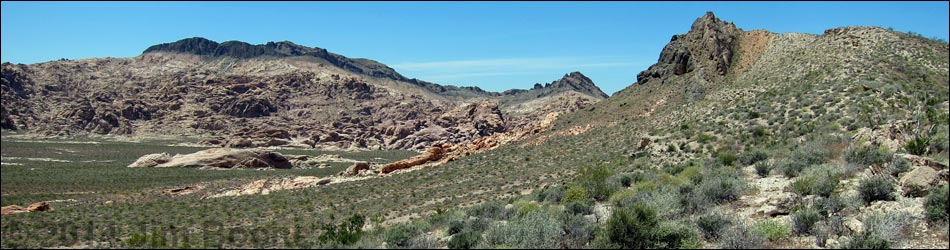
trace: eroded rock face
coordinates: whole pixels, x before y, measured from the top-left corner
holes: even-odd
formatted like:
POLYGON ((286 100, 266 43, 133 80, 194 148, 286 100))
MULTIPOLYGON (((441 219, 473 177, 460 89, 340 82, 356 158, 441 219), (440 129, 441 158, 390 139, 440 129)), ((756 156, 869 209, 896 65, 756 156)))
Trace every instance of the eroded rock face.
POLYGON ((167 154, 151 154, 142 157, 128 167, 172 167, 195 168, 270 168, 289 169, 293 167, 289 160, 279 153, 261 149, 243 149, 221 148, 214 148, 184 155, 176 155, 166 159, 167 154), (161 161, 165 161, 163 163, 153 164, 161 161))
POLYGON ((733 57, 742 31, 730 22, 725 22, 715 17, 712 12, 708 12, 703 16, 697 19, 693 24, 689 32, 681 35, 674 35, 661 52, 658 63, 637 75, 637 83, 641 84, 675 75, 681 75, 701 68, 708 72, 721 76, 726 74, 732 66, 733 57))

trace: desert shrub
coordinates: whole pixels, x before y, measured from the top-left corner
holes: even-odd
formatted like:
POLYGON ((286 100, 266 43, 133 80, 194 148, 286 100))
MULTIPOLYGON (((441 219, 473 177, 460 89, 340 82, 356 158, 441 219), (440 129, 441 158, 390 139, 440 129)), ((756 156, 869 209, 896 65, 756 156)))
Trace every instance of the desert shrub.
POLYGON ((948 203, 948 195, 950 195, 950 185, 945 185, 941 187, 934 189, 926 196, 924 204, 926 219, 927 217, 928 222, 948 222, 948 211, 950 211, 950 203, 948 203))
POLYGON ((675 219, 684 212, 684 210, 681 199, 673 187, 662 187, 650 192, 637 192, 633 199, 629 199, 625 202, 622 202, 624 207, 628 207, 635 203, 640 203, 650 207, 657 211, 657 215, 661 218, 671 219, 675 219))
POLYGON ((894 157, 890 164, 888 166, 888 171, 892 176, 897 177, 902 173, 904 173, 910 170, 911 164, 907 159, 900 157, 894 157))
POLYGON ((713 204, 719 204, 724 202, 737 200, 740 196, 744 183, 736 174, 730 171, 717 171, 708 171, 703 179, 693 192, 701 199, 711 202, 713 204))
POLYGON ((745 224, 737 224, 726 229, 722 234, 719 241, 719 247, 723 249, 760 249, 765 242, 765 238, 749 229, 745 224))
POLYGON ((846 242, 842 245, 842 249, 890 249, 890 242, 877 235, 867 232, 857 235, 853 236, 850 240, 846 242))
POLYGON ((593 239, 595 228, 596 230, 596 224, 590 223, 581 215, 565 215, 563 226, 564 235, 562 239, 563 246, 570 249, 575 249, 584 248, 589 241, 593 239))
POLYGON ((865 231, 878 236, 890 242, 894 242, 900 239, 912 223, 914 219, 909 213, 901 211, 892 211, 888 212, 873 212, 862 216, 861 220, 865 226, 865 231))
POLYGON ((332 224, 324 224, 322 228, 323 232, 317 239, 323 244, 331 244, 348 245, 356 242, 362 237, 363 233, 362 228, 365 222, 365 217, 360 214, 354 214, 339 224, 336 225, 332 224))
POLYGON ((834 170, 834 167, 826 165, 823 165, 811 168, 805 171, 804 175, 798 177, 791 185, 792 191, 804 196, 813 194, 825 197, 830 197, 838 184, 841 174, 834 170))
POLYGON ((832 139, 827 139, 810 141, 799 146, 791 152, 787 158, 781 160, 776 164, 776 168, 780 170, 785 176, 790 178, 797 177, 802 171, 811 166, 821 164, 833 156, 832 152, 828 150, 828 146, 836 141, 833 137, 832 139))
POLYGON ((135 248, 159 248, 159 249, 168 247, 167 242, 165 235, 161 232, 156 230, 155 232, 141 234, 137 233, 133 233, 129 238, 124 241, 128 246, 135 248))
POLYGON ((608 184, 607 179, 613 175, 613 171, 606 165, 596 165, 594 166, 584 166, 579 169, 579 175, 576 182, 585 189, 590 197, 598 201, 605 201, 617 187, 608 184))
POLYGON ((781 171, 783 175, 789 178, 793 178, 798 176, 803 170, 809 166, 809 165, 804 162, 802 162, 786 159, 782 159, 776 163, 775 167, 781 171))
POLYGON ((717 240, 725 229, 734 224, 733 220, 729 217, 720 213, 714 212, 700 216, 697 220, 696 223, 701 232, 706 239, 712 241, 717 240))
POLYGON ((429 217, 429 222, 431 225, 438 226, 444 225, 451 222, 456 221, 460 221, 466 217, 465 211, 458 209, 452 209, 446 210, 437 208, 435 213, 429 217))
POLYGON ((453 235, 459 233, 464 229, 465 225, 464 221, 459 220, 457 221, 453 221, 449 223, 449 228, 448 226, 447 232, 449 235, 453 235))
POLYGON ((486 230, 485 243, 495 246, 499 245, 510 246, 521 248, 557 248, 561 240, 563 230, 561 222, 555 218, 542 211, 534 211, 509 222, 503 225, 494 225, 486 230))
POLYGON ((682 223, 676 222, 669 222, 667 223, 662 223, 654 230, 653 234, 654 244, 651 248, 666 249, 673 249, 696 248, 699 246, 699 238, 696 232, 690 227, 682 223))
POLYGON ((720 151, 716 153, 716 157, 722 165, 727 166, 733 166, 737 160, 737 156, 733 153, 728 151, 720 151))
POLYGON ((894 181, 890 176, 884 175, 872 175, 860 181, 858 187, 859 195, 866 205, 874 201, 881 200, 894 200, 895 198, 892 193, 896 190, 896 185, 894 181))
POLYGON ((761 235, 769 241, 773 241, 782 240, 788 237, 790 231, 790 227, 788 224, 780 222, 776 220, 764 220, 758 222, 753 225, 753 231, 761 235))
POLYGON ((606 234, 610 242, 617 245, 622 248, 627 249, 636 248, 640 249, 645 248, 652 248, 654 245, 654 229, 658 224, 655 211, 648 207, 637 204, 629 208, 619 208, 614 210, 607 222, 606 234))
POLYGON ((798 235, 805 235, 810 234, 815 224, 816 223, 821 220, 821 216, 817 210, 813 208, 809 207, 804 207, 797 210, 791 214, 792 226, 792 232, 798 235))
POLYGON ((505 209, 505 205, 498 201, 489 201, 477 205, 467 210, 466 214, 477 217, 484 218, 488 218, 498 220, 506 220, 510 217, 511 211, 505 209))
POLYGON ((611 195, 609 199, 609 203, 613 204, 618 207, 622 207, 626 205, 627 205, 628 202, 631 202, 635 194, 633 190, 629 189, 624 189, 619 191, 618 191, 611 195))
POLYGON ((491 219, 481 218, 475 218, 475 219, 467 221, 465 224, 463 231, 468 230, 476 232, 480 232, 479 233, 484 231, 489 227, 491 223, 491 219))
POLYGON ((885 146, 879 146, 865 145, 861 142, 856 142, 847 148, 845 152, 845 159, 848 163, 862 165, 860 166, 880 165, 891 161, 893 155, 885 146))
POLYGON ((574 201, 569 203, 565 205, 565 209, 567 213, 574 215, 584 215, 591 214, 593 210, 593 202, 588 200, 589 201, 574 201))
POLYGON ((574 185, 569 187, 566 192, 562 200, 563 203, 568 204, 577 201, 586 201, 590 199, 590 197, 586 189, 582 187, 574 185))
POLYGON ((744 165, 751 165, 767 159, 769 157, 767 153, 758 149, 754 149, 756 150, 747 151, 743 153, 738 156, 738 161, 744 165))
POLYGON ((540 205, 536 202, 531 202, 520 200, 519 200, 515 202, 514 201, 513 206, 517 215, 523 215, 531 212, 540 210, 540 205))
POLYGON ((844 209, 846 205, 840 196, 834 195, 827 197, 819 197, 816 199, 814 201, 813 207, 817 208, 819 212, 822 216, 829 216, 834 215, 844 209))
POLYGON ((448 249, 473 249, 479 244, 482 239, 481 235, 479 233, 470 231, 467 231, 454 235, 448 243, 448 249))
POLYGON ((770 173, 773 167, 773 165, 768 162, 764 161, 760 161, 754 165, 754 167, 756 174, 760 177, 767 177, 770 173))
POLYGON ((408 249, 436 249, 440 248, 438 241, 438 239, 424 235, 420 235, 413 238, 409 241, 408 249))
POLYGON ((929 137, 917 135, 912 139, 907 141, 907 142, 904 146, 904 148, 908 153, 916 155, 922 155, 926 153, 931 141, 929 137))
POLYGON ((386 243, 391 247, 404 248, 409 246, 411 239, 421 233, 421 230, 420 230, 412 224, 406 223, 402 223, 389 227, 383 234, 383 238, 386 243))
POLYGON ((625 187, 630 187, 634 182, 634 181, 633 177, 629 174, 623 174, 619 176, 619 181, 622 187, 627 188, 625 187))
POLYGON ((559 203, 563 198, 565 194, 565 188, 562 186, 556 186, 554 187, 550 187, 542 189, 536 195, 536 200, 540 202, 546 201, 553 203, 559 203))

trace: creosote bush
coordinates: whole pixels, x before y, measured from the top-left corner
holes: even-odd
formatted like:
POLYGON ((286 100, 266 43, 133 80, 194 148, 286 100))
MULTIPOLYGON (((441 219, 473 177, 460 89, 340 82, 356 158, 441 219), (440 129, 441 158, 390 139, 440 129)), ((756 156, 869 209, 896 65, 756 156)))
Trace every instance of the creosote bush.
POLYGON ((887 175, 873 175, 859 181, 858 189, 859 195, 866 205, 874 201, 881 200, 895 200, 893 193, 896 189, 896 185, 893 179, 887 175))
POLYGON ((924 203, 925 213, 928 222, 933 223, 940 222, 947 223, 950 216, 948 216, 948 211, 950 211, 950 203, 948 203, 948 195, 950 195, 950 185, 946 185, 932 190, 927 196, 924 203))

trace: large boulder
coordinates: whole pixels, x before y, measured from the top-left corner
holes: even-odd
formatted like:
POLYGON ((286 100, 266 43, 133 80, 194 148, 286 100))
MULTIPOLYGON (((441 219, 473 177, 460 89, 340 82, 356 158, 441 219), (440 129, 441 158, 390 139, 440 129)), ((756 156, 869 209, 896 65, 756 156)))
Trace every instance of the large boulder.
POLYGON ((171 155, 164 153, 158 153, 152 154, 145 155, 141 157, 137 160, 131 164, 126 167, 154 167, 160 164, 166 163, 172 159, 171 155))
POLYGON ((920 166, 903 175, 900 179, 901 188, 904 196, 913 197, 921 197, 927 195, 930 189, 940 181, 938 177, 938 172, 932 168, 925 166, 920 166))
MULTIPOLYGON (((289 169, 293 167, 290 161, 285 157, 279 153, 261 149, 212 148, 194 153, 183 155, 176 155, 172 157, 166 162, 151 166, 143 163, 143 167, 173 167, 196 168, 270 168, 289 169)), ((151 157, 155 157, 152 155, 147 155, 142 158, 151 157)), ((140 158, 137 162, 142 161, 147 161, 140 158)))

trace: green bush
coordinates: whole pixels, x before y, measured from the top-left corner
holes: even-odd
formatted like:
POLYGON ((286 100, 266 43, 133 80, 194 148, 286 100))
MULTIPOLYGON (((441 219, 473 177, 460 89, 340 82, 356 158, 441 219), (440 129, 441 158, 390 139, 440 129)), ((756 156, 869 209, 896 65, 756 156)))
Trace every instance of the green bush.
POLYGON ((900 157, 894 157, 888 167, 888 171, 892 176, 897 177, 902 173, 904 173, 910 170, 911 164, 907 159, 900 157))
POLYGON ((698 235, 693 229, 686 225, 676 222, 671 222, 667 223, 662 223, 655 229, 653 238, 655 242, 652 248, 665 249, 674 249, 697 248, 699 243, 698 235))
POLYGON ((698 211, 706 208, 711 205, 722 204, 720 203, 738 200, 744 187, 744 182, 734 171, 718 170, 709 170, 705 172, 701 181, 687 197, 687 203, 690 211, 698 211))
POLYGON ((734 153, 726 151, 720 151, 716 153, 716 158, 725 166, 734 166, 735 162, 737 161, 737 157, 734 153))
POLYGON ((790 231, 790 227, 788 224, 784 223, 774 220, 764 220, 760 221, 753 225, 753 231, 765 237, 769 241, 775 241, 782 240, 788 237, 790 231))
POLYGON ((653 248, 655 241, 654 229, 658 224, 655 211, 648 207, 637 204, 629 208, 618 208, 613 211, 607 222, 607 236, 610 242, 624 249, 634 249, 653 248))
POLYGON ((520 248, 557 248, 560 244, 563 231, 561 222, 543 211, 534 211, 522 216, 503 225, 494 225, 486 230, 485 243, 494 246, 502 245, 505 246, 512 246, 520 248))
POLYGON ((842 245, 842 249, 890 249, 890 242, 877 235, 866 232, 861 234, 853 236, 851 239, 842 245))
POLYGON ((705 215, 701 216, 697 219, 696 223, 704 237, 708 240, 713 241, 718 239, 723 231, 728 227, 735 223, 728 217, 722 214, 718 213, 710 213, 705 215))
POLYGON ((563 226, 564 235, 562 239, 563 246, 569 249, 577 249, 584 248, 587 243, 592 240, 597 224, 588 222, 583 215, 569 215, 565 215, 563 226))
POLYGON ((616 188, 611 185, 606 180, 613 175, 613 171, 606 165, 597 165, 592 167, 586 166, 579 168, 579 175, 577 179, 577 183, 586 190, 588 195, 598 201, 603 201, 607 199, 616 188))
POLYGON ((845 158, 848 163, 857 164, 862 166, 877 165, 879 166, 892 160, 893 153, 883 146, 876 147, 871 145, 865 145, 859 141, 847 148, 845 152, 845 158))
POLYGON ((764 161, 760 161, 754 165, 755 170, 756 174, 760 177, 767 177, 770 173, 773 167, 770 163, 764 161))
POLYGON ((738 161, 744 165, 751 165, 768 159, 768 154, 761 150, 756 149, 756 150, 747 151, 743 153, 738 156, 738 161))
POLYGON ((760 249, 765 241, 764 237, 750 230, 746 225, 741 224, 737 224, 730 227, 722 233, 722 236, 719 241, 719 247, 723 249, 760 249))
POLYGON ((792 226, 792 232, 798 235, 805 235, 810 234, 814 226, 817 222, 821 220, 821 216, 817 210, 810 207, 806 207, 799 209, 791 214, 792 226))
POLYGON ((916 135, 913 139, 909 140, 904 146, 904 148, 908 153, 916 155, 922 155, 926 153, 930 143, 930 138, 924 136, 916 135))
POLYGON ((408 247, 411 239, 421 233, 421 230, 420 230, 412 224, 407 223, 403 223, 392 226, 386 230, 383 234, 383 238, 386 243, 391 247, 395 247, 402 248, 408 247))
POLYGON ((129 238, 124 241, 127 245, 133 248, 159 248, 159 249, 168 247, 166 239, 163 233, 156 230, 155 232, 142 234, 137 233, 133 233, 129 238))
POLYGON ((586 189, 580 186, 572 185, 567 190, 562 200, 563 204, 568 204, 577 201, 582 201, 580 202, 589 201, 590 197, 586 189))
POLYGON ((565 209, 567 213, 574 215, 584 215, 591 214, 593 210, 593 202, 588 200, 586 201, 574 201, 569 203, 565 205, 565 209))
POLYGON ((454 235, 448 243, 448 249, 472 249, 476 247, 480 242, 482 238, 479 233, 470 231, 467 231, 454 235))
POLYGON ((933 190, 926 196, 924 204, 926 217, 929 222, 948 222, 948 211, 950 211, 950 203, 948 203, 948 195, 950 195, 950 185, 944 185, 944 186, 933 190))
POLYGON ((463 221, 459 220, 460 221, 454 221, 450 222, 447 232, 449 235, 453 235, 462 232, 465 226, 465 224, 463 221))
POLYGON ((511 215, 511 211, 505 208, 505 204, 503 204, 499 201, 488 201, 475 206, 467 210, 466 214, 472 216, 483 218, 487 218, 497 220, 508 220, 511 215))
POLYGON ((348 245, 357 242, 362 237, 363 233, 362 228, 365 222, 365 217, 360 214, 355 214, 337 225, 331 224, 324 224, 323 229, 324 233, 319 236, 318 239, 322 244, 331 244, 348 245))
POLYGON ((867 204, 869 204, 874 201, 881 200, 894 200, 895 198, 892 193, 896 190, 896 185, 893 179, 887 175, 873 175, 861 180, 859 183, 858 190, 860 198, 867 204))
POLYGON ((821 165, 807 170, 805 174, 798 177, 791 185, 791 190, 803 196, 811 195, 812 194, 827 197, 831 196, 839 183, 841 174, 840 174, 835 171, 833 166, 821 165))
POLYGON ((611 195, 609 199, 609 203, 614 205, 618 207, 622 207, 625 203, 630 201, 634 196, 635 194, 633 190, 629 189, 625 189, 618 191, 611 195))

